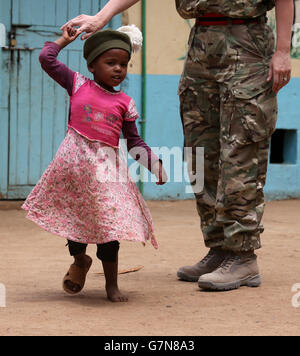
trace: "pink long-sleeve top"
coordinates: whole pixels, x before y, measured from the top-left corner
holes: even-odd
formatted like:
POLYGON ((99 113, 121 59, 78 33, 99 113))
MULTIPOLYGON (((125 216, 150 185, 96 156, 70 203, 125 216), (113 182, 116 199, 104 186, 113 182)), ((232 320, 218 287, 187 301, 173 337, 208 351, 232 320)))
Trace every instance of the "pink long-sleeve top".
POLYGON ((122 91, 114 93, 109 92, 93 81, 73 71, 57 59, 57 57, 61 49, 55 42, 46 42, 40 54, 39 59, 42 67, 45 72, 59 84, 66 89, 70 97, 70 103, 69 126, 88 139, 102 142, 113 147, 118 147, 121 130, 124 137, 127 141, 127 148, 132 157, 152 172, 153 163, 159 159, 141 138, 138 133, 136 122, 138 115, 134 101, 122 91))

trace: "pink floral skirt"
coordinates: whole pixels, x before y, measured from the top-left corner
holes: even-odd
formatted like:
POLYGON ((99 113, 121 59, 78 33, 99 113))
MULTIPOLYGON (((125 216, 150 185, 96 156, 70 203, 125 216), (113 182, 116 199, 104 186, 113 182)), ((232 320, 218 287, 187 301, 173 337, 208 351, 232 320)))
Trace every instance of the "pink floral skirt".
POLYGON ((150 212, 137 187, 130 177, 128 171, 128 166, 120 156, 119 149, 110 147, 100 142, 93 142, 80 135, 74 130, 70 128, 54 159, 30 194, 22 207, 28 211, 27 218, 33 221, 47 231, 73 241, 86 244, 101 244, 113 241, 129 240, 145 243, 149 239, 156 249, 158 246, 153 233, 153 225, 150 212))

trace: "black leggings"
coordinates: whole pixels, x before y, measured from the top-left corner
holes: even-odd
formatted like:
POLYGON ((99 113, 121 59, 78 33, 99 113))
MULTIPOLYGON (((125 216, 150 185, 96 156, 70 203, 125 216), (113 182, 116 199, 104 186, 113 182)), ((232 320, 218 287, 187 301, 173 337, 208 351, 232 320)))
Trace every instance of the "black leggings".
MULTIPOLYGON (((97 257, 103 262, 116 262, 120 245, 118 241, 113 241, 111 242, 97 245, 97 257)), ((75 256, 77 255, 85 252, 87 248, 87 244, 84 244, 68 240, 68 245, 71 256, 75 256)))

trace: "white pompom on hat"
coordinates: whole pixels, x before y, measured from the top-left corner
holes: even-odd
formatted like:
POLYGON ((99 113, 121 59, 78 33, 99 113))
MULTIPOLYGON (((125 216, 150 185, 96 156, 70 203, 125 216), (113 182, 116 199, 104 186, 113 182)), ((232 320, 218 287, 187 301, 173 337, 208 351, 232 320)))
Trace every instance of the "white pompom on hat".
POLYGON ((134 25, 123 26, 116 30, 119 32, 125 33, 130 38, 132 45, 133 52, 137 52, 138 51, 142 48, 143 42, 143 37, 142 33, 139 28, 136 25, 132 24, 134 25))

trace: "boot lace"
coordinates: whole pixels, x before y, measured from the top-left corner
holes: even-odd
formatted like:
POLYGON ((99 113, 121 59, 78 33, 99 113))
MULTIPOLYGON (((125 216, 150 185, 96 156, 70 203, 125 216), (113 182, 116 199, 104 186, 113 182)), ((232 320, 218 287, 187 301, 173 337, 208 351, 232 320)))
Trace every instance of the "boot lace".
POLYGON ((239 260, 239 256, 230 256, 226 258, 225 259, 221 264, 219 268, 223 270, 224 271, 228 271, 234 263, 235 261, 239 260))
POLYGON ((215 252, 212 250, 210 250, 208 254, 200 261, 201 264, 205 264, 214 256, 215 252))

